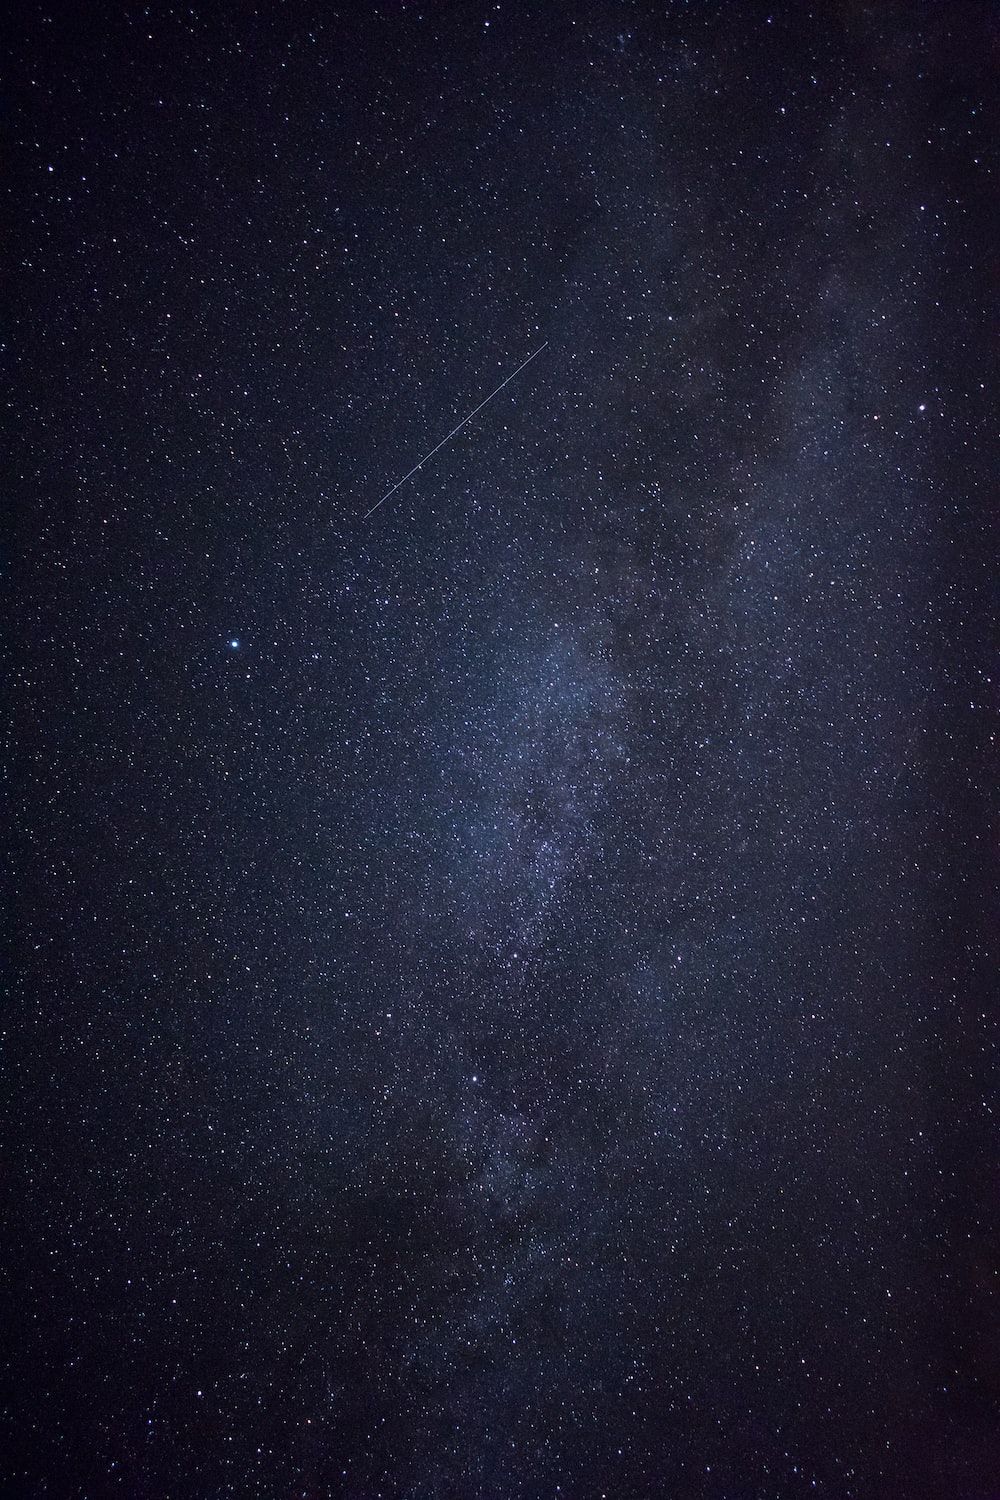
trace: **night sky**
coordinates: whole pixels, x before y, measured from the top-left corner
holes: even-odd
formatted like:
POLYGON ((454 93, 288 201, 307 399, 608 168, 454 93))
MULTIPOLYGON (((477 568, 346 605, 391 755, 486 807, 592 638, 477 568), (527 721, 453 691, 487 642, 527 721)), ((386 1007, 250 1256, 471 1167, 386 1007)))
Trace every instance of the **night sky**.
POLYGON ((2 1486, 11 1500, 796 1500, 996 1500, 1000 1493, 1000 1149, 995 1051, 998 542, 992 327, 998 12, 983 3, 429 3, 39 7, 27 0, 8 35, 4 138, 9 261, 5 360, 13 537, 13 976, 2 1101, 9 1135, 2 1486), (387 499, 378 501, 504 380, 503 388, 387 499))

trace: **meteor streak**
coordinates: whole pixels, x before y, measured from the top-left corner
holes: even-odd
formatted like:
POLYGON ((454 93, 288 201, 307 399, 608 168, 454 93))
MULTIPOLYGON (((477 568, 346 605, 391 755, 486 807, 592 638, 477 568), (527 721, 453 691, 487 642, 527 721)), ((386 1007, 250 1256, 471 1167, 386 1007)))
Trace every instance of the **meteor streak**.
POLYGON ((368 519, 381 505, 446 444, 536 357, 547 347, 547 341, 531 354, 509 375, 473 410, 466 416, 433 448, 374 505, 365 513, 363 519, 368 519))

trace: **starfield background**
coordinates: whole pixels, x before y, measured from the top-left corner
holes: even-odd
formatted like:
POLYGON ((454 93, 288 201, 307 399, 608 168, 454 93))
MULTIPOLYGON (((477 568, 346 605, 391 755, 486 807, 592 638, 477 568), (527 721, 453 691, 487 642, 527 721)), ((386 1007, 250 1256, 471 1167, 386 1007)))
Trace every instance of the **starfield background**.
POLYGON ((165 5, 127 2, 9 14, 6 71, 8 493, 17 529, 10 661, 15 729, 12 994, 3 1091, 10 1147, 2 1494, 13 1498, 333 1500, 995 1500, 1000 1494, 995 820, 997 530, 993 352, 997 11, 980 3, 165 5), (377 501, 532 353, 537 356, 376 511, 377 501))

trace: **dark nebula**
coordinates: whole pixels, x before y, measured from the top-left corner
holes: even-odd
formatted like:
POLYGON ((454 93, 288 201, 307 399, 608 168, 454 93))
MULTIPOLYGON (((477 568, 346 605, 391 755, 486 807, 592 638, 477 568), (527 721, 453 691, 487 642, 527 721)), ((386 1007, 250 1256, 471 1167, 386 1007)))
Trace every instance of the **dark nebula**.
POLYGON ((38 1500, 996 1500, 1000 1493, 1000 1145, 996 1131, 998 586, 995 312, 997 10, 985 4, 455 3, 19 6, 7 52, 9 478, 15 519, 13 968, 4 1093, 10 1174, 2 1495, 38 1500), (543 343, 540 354, 371 515, 380 497, 543 343))

